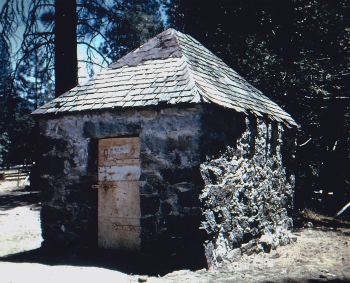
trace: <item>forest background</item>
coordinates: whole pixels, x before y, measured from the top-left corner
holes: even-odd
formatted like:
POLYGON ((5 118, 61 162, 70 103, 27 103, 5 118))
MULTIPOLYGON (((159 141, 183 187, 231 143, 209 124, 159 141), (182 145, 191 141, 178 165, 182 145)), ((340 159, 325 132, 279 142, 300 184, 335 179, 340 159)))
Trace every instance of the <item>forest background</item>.
POLYGON ((212 1, 184 0, 0 0, 0 167, 33 163, 35 154, 35 122, 30 115, 31 111, 80 83, 166 28, 171 27, 193 36, 244 77, 293 116, 299 125, 296 156, 296 209, 310 207, 333 215, 350 200, 350 116, 349 112, 350 86, 350 1, 344 0, 218 0, 212 1))

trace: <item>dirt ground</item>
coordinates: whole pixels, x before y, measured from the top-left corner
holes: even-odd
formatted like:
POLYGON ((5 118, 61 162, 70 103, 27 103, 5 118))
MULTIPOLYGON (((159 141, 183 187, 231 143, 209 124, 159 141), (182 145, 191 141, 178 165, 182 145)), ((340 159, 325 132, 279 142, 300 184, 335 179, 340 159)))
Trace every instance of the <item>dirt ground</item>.
POLYGON ((41 236, 39 212, 40 214, 39 196, 39 192, 30 192, 23 189, 24 180, 21 180, 19 184, 16 182, 0 181, 0 257, 5 255, 12 254, 34 249, 40 247, 42 239, 41 236))
POLYGON ((38 192, 26 191, 21 184, 18 188, 16 182, 0 182, 0 283, 43 282, 143 282, 278 282, 350 282, 350 224, 315 214, 309 211, 304 214, 308 228, 302 228, 294 231, 297 241, 290 245, 282 247, 268 253, 242 257, 240 261, 228 265, 218 270, 194 269, 194 271, 165 262, 154 264, 151 272, 143 259, 136 260, 132 257, 102 254, 95 251, 83 255, 70 251, 56 255, 48 254, 40 249, 41 242, 40 219, 40 200, 38 192))

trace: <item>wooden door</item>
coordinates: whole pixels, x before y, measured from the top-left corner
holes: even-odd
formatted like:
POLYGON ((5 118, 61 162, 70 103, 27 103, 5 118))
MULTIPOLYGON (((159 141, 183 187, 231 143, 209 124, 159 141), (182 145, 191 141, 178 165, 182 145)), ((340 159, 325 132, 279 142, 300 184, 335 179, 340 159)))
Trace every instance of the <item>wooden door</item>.
POLYGON ((139 189, 140 165, 140 143, 138 137, 123 138, 108 138, 99 140, 98 177, 99 184, 98 189, 98 245, 103 248, 136 251, 140 249, 140 200, 139 189))

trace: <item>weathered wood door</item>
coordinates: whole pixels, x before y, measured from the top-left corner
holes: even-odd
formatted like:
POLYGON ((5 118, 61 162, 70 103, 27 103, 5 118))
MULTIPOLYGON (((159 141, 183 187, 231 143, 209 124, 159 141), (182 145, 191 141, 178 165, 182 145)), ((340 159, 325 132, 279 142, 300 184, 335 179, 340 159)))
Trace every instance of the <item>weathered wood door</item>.
POLYGON ((98 189, 98 243, 99 247, 105 248, 136 251, 140 249, 140 200, 139 189, 140 165, 140 143, 138 137, 107 138, 99 140, 98 177, 99 184, 98 189))

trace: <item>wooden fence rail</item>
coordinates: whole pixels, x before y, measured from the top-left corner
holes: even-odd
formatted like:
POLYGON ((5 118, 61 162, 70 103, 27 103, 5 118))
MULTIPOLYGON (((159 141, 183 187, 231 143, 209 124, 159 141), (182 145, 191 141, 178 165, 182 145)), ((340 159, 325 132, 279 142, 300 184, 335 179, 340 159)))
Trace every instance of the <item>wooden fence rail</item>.
POLYGON ((0 180, 13 181, 19 181, 25 179, 30 173, 30 172, 32 165, 18 165, 14 166, 6 168, 1 168, 0 166, 0 180))

